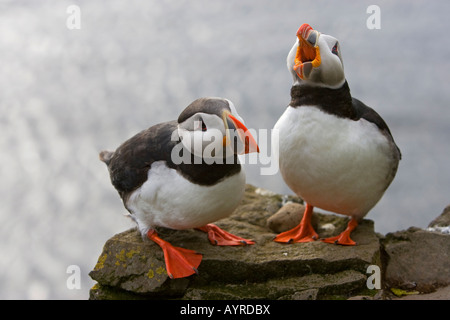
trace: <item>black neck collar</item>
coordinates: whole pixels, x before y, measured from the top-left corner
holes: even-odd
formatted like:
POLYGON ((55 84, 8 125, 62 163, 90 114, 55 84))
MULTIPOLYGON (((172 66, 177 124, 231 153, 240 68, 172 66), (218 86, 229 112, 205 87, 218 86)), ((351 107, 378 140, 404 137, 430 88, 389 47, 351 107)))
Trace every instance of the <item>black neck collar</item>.
POLYGON ((291 87, 291 100, 290 107, 313 106, 317 107, 327 113, 336 115, 340 117, 350 118, 354 120, 358 118, 352 104, 352 99, 347 81, 338 89, 334 89, 304 85, 296 85, 291 87))

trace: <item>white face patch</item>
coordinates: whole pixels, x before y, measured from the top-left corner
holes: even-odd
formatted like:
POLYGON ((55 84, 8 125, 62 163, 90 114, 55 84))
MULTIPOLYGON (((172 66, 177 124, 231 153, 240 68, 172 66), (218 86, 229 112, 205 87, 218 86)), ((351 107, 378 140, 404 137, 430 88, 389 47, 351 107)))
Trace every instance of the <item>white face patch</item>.
POLYGON ((178 126, 178 133, 185 148, 197 157, 201 158, 218 157, 223 155, 223 138, 226 134, 226 131, 223 119, 215 115, 204 113, 196 113, 178 126))
POLYGON ((313 79, 317 79, 328 87, 333 88, 337 88, 342 86, 345 81, 345 77, 343 64, 342 59, 340 53, 340 48, 339 43, 337 39, 331 36, 322 34, 319 38, 319 45, 321 56, 322 63, 319 67, 312 71, 312 73, 317 73, 317 76, 312 76, 313 79))
POLYGON ((233 120, 226 115, 230 114, 244 125, 244 120, 239 116, 233 103, 226 98, 230 110, 224 109, 224 113, 220 116, 216 114, 211 114, 203 112, 197 112, 178 125, 177 134, 173 135, 173 139, 181 138, 181 144, 172 150, 172 160, 175 164, 186 163, 191 163, 191 155, 195 155, 194 163, 202 163, 202 158, 206 164, 217 163, 234 163, 234 154, 239 154, 244 151, 244 143, 241 136, 247 134, 240 129, 236 130, 236 126, 233 120), (180 152, 183 148, 189 151, 189 156, 184 152, 180 152))
POLYGON ((294 69, 296 55, 299 44, 299 40, 297 38, 287 57, 287 66, 293 77, 294 85, 305 83, 322 87, 337 88, 341 87, 345 81, 345 77, 342 57, 341 55, 339 41, 335 38, 325 34, 320 34, 317 40, 317 44, 320 50, 320 55, 321 61, 319 66, 313 68, 306 79, 300 79, 294 69))

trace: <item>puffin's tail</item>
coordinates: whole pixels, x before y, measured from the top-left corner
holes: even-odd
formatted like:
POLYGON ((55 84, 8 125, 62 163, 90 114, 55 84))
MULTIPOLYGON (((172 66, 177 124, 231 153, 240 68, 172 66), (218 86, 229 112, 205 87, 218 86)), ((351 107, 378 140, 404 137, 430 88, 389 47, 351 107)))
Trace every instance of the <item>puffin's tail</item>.
POLYGON ((99 159, 107 165, 109 165, 110 162, 112 157, 114 154, 114 152, 106 151, 101 151, 99 155, 99 159))

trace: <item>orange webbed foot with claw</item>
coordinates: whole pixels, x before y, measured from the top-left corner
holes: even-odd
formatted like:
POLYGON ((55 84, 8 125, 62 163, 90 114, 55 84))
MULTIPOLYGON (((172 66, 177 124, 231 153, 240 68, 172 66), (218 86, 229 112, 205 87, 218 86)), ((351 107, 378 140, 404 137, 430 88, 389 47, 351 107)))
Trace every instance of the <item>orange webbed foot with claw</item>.
POLYGON ((327 243, 337 244, 341 245, 352 246, 356 245, 356 242, 351 239, 350 236, 351 232, 356 228, 358 224, 357 220, 352 218, 349 222, 347 227, 342 233, 337 236, 324 239, 320 240, 327 243))
POLYGON ((163 251, 168 276, 172 279, 181 278, 187 277, 193 274, 199 274, 197 269, 200 264, 202 259, 202 255, 192 250, 182 248, 173 246, 168 242, 162 239, 158 236, 154 230, 149 230, 147 234, 148 238, 153 241, 160 246, 163 251))
POLYGON ((294 243, 309 242, 314 241, 318 239, 318 235, 315 231, 311 224, 311 219, 313 210, 313 206, 306 204, 305 212, 301 221, 299 225, 292 229, 285 232, 279 234, 274 240, 275 242, 288 243, 294 243))
POLYGON ((202 227, 196 229, 207 233, 209 241, 214 245, 223 246, 239 246, 252 245, 256 243, 251 240, 242 238, 238 236, 232 234, 220 228, 213 224, 208 224, 202 227))

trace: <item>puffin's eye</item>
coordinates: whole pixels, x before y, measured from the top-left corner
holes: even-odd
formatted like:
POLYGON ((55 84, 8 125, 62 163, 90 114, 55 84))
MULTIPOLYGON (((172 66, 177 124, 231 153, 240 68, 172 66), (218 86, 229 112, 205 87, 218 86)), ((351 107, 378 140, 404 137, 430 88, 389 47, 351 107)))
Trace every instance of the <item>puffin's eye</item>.
POLYGON ((201 124, 202 122, 202 131, 207 131, 207 128, 204 122, 202 120, 201 124))
POLYGON ((338 55, 338 42, 335 42, 337 43, 333 46, 332 51, 333 54, 338 55))

